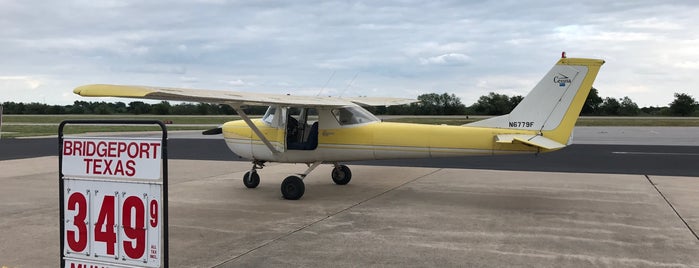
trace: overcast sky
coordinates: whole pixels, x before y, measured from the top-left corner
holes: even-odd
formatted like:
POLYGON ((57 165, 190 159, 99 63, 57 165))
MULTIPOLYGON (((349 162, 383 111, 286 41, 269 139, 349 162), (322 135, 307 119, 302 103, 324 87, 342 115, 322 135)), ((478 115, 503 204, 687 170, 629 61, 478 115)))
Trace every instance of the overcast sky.
POLYGON ((217 0, 156 1, 86 0, 0 0, 0 101, 41 102, 52 104, 70 104, 76 100, 96 101, 100 99, 78 97, 71 92, 77 86, 94 83, 129 84, 307 95, 416 97, 424 93, 454 93, 468 106, 490 91, 511 95, 525 95, 566 51, 569 57, 599 58, 607 60, 594 84, 603 97, 629 97, 641 106, 665 106, 674 99, 673 92, 685 92, 699 99, 699 1, 526 1, 510 0, 488 1, 251 1, 217 0))

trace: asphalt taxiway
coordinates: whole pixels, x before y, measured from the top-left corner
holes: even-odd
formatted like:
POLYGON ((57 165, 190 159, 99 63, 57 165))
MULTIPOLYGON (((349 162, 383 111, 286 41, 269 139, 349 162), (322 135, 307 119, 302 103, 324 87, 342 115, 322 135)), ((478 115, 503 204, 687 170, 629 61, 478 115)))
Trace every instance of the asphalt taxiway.
MULTIPOLYGON (((444 160, 442 165, 429 166, 412 163, 352 163, 353 181, 345 186, 334 185, 329 178, 330 166, 321 166, 306 179, 306 195, 299 201, 282 200, 279 191, 280 181, 287 175, 305 170, 305 165, 271 164, 259 172, 263 180, 257 189, 246 189, 240 180, 251 165, 245 161, 190 160, 198 155, 170 160, 170 263, 172 267, 270 267, 281 266, 360 267, 371 266, 394 267, 573 267, 588 266, 613 267, 699 267, 699 181, 691 170, 672 175, 673 165, 689 170, 697 159, 697 147, 686 145, 649 146, 585 144, 536 157, 499 159, 495 157, 444 160), (624 174, 624 169, 613 169, 614 163, 638 161, 638 170, 655 165, 654 174, 642 172, 624 174), (468 159, 477 162, 525 162, 521 168, 505 170, 496 166, 469 166, 468 159), (532 166, 561 165, 558 170, 532 168, 532 166), (589 158, 600 158, 590 164, 579 164, 589 158), (600 170, 594 166, 604 162, 612 162, 600 170), (556 159, 579 159, 572 162, 556 159)), ((57 157, 49 156, 0 160, 0 267, 56 267, 59 259, 57 157)), ((202 157, 226 146, 208 147, 206 152, 191 139, 181 139, 185 151, 196 151, 202 157)), ((171 145, 175 151, 179 139, 173 139, 171 145)))

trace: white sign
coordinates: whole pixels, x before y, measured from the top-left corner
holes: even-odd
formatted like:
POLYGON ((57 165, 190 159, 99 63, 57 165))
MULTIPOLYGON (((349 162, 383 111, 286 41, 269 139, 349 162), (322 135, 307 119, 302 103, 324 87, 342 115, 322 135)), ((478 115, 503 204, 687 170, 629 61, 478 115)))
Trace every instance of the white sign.
POLYGON ((162 224, 161 185, 157 184, 70 179, 64 181, 64 253, 66 263, 65 267, 119 267, 125 265, 143 267, 158 267, 161 263, 161 228, 162 224), (101 265, 104 263, 114 264, 111 266, 101 265))
POLYGON ((62 146, 62 155, 63 161, 62 172, 65 177, 100 178, 159 179, 161 172, 161 163, 162 145, 160 139, 120 139, 110 138, 106 139, 92 138, 64 138, 62 146))
POLYGON ((75 268, 102 267, 160 267, 167 261, 162 258, 167 257, 164 233, 166 228, 163 198, 164 182, 163 175, 163 139, 135 138, 72 138, 63 138, 61 142, 62 204, 62 245, 63 267, 75 268))

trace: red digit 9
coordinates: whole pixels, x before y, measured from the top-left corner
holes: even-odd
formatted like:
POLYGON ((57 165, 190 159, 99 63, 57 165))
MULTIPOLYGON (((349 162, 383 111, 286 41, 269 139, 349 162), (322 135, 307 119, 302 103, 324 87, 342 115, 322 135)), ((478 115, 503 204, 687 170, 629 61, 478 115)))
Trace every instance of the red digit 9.
POLYGON ((88 240, 87 233, 87 226, 85 222, 85 219, 87 215, 87 201, 84 195, 79 192, 74 192, 68 199, 67 209, 71 211, 77 210, 76 214, 73 218, 73 223, 78 230, 76 239, 76 232, 73 230, 67 230, 67 239, 68 245, 71 250, 76 252, 80 252, 84 251, 87 245, 88 240))
POLYGON ((150 226, 154 228, 157 227, 158 223, 158 204, 157 200, 151 200, 150 205, 150 226))
POLYGON ((130 196, 124 201, 122 223, 125 235, 134 241, 123 240, 124 251, 129 258, 136 259, 140 258, 145 254, 146 242, 145 221, 145 207, 143 201, 139 198, 135 196, 130 196), (135 219, 132 224, 132 218, 136 218, 135 219))

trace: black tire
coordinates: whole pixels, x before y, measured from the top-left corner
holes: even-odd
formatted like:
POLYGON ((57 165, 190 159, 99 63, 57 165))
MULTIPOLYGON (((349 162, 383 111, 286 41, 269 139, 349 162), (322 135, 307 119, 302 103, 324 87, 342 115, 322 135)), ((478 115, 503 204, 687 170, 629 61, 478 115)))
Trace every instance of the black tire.
POLYGON ((305 187, 304 183, 300 177, 294 176, 289 176, 282 182, 281 187, 281 191, 284 198, 288 200, 296 200, 300 199, 303 195, 305 191, 305 187))
POLYGON ((351 171, 347 166, 343 165, 339 165, 333 169, 331 175, 334 182, 339 185, 345 185, 349 183, 351 179, 352 175, 351 171))
POLYGON ((260 181, 260 178, 256 171, 247 171, 249 172, 245 173, 243 180, 244 185, 248 188, 255 188, 259 185, 260 181))

